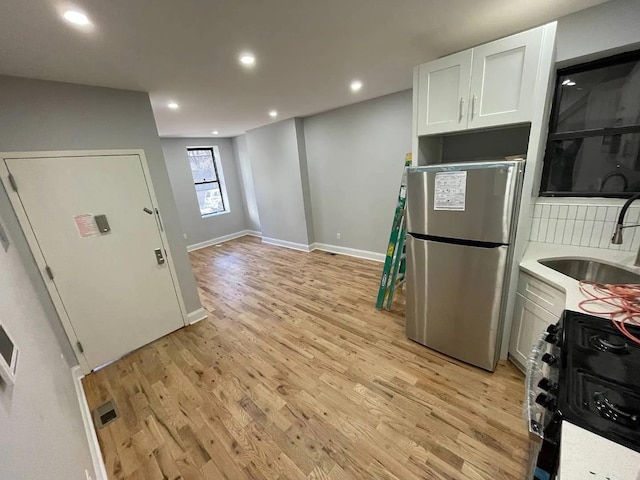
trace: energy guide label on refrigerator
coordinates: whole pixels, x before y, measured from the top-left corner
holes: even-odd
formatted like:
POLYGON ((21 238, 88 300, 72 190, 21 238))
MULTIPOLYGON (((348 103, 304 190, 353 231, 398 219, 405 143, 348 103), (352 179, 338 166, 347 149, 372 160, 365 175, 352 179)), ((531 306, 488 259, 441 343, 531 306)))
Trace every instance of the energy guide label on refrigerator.
POLYGON ((466 191, 466 187, 467 171, 455 171, 453 172, 437 172, 435 176, 434 201, 434 210, 461 211, 465 211, 466 191))

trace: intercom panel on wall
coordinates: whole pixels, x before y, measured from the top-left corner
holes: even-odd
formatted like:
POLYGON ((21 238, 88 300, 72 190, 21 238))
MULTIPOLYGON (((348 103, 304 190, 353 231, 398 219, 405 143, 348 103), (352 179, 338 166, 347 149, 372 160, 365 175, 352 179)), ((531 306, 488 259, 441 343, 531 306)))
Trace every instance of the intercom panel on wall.
POLYGON ((0 376, 7 385, 12 385, 15 383, 18 355, 18 349, 15 343, 5 329, 3 325, 0 325, 0 376))

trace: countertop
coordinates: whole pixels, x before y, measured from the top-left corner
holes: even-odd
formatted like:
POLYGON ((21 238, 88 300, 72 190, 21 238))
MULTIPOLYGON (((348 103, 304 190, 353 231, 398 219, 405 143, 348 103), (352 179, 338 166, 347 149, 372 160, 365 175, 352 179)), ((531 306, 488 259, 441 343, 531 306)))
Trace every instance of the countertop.
MULTIPOLYGON (((563 422, 561 439, 559 480, 640 480, 640 453, 627 448, 568 422, 563 422)), ((538 260, 559 257, 578 257, 596 260, 640 273, 640 268, 633 265, 637 252, 569 246, 534 242, 529 242, 519 268, 535 277, 565 292, 565 309, 580 311, 579 302, 585 298, 579 289, 577 281, 540 264, 538 260)), ((609 316, 603 315, 603 319, 609 316)))
POLYGON ((561 257, 574 258, 578 257, 594 260, 624 268, 640 274, 640 268, 633 265, 637 253, 625 251, 562 245, 534 242, 530 242, 527 247, 520 263, 520 268, 535 277, 565 292, 565 309, 577 311, 581 311, 578 304, 585 299, 584 295, 580 292, 577 281, 573 279, 539 263, 538 260, 561 257))
POLYGON ((562 422, 561 453, 559 480, 640 480, 640 453, 636 452, 568 422, 562 422))

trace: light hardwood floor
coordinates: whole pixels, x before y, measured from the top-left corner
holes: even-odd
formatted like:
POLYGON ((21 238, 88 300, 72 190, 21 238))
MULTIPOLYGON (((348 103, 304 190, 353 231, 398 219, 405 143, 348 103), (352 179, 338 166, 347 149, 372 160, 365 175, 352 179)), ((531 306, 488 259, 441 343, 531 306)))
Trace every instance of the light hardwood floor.
POLYGON ((110 479, 374 479, 524 479, 528 443, 521 415, 523 377, 509 362, 501 363, 494 374, 458 363, 405 338, 401 297, 393 313, 375 311, 374 300, 382 264, 320 252, 305 253, 263 244, 256 238, 247 237, 190 253, 204 307, 210 312, 208 319, 164 337, 83 379, 91 409, 112 397, 117 403, 122 417, 97 432, 110 479))

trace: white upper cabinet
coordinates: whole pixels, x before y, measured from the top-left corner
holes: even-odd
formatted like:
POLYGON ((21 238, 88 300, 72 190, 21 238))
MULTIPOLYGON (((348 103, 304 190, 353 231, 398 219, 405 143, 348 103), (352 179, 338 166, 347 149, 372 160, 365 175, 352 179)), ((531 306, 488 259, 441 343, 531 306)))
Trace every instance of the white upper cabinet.
MULTIPOLYGON (((555 35, 555 29, 543 26, 418 66, 414 87, 417 91, 416 100, 416 131, 419 136, 527 122, 531 121, 533 113, 532 103, 538 79, 538 74, 546 32, 550 35, 555 35)), ((547 79, 540 79, 544 82, 546 87, 547 79)), ((552 41, 546 44, 553 45, 552 41)))
POLYGON ((543 27, 535 29, 492 42, 473 49, 473 56, 470 98, 469 128, 477 128, 531 121, 533 92, 535 88, 543 34, 543 27))
POLYGON ((419 80, 418 95, 418 134, 421 135, 455 131, 467 128, 466 111, 468 107, 469 85, 471 77, 472 51, 468 50, 417 67, 419 80))

